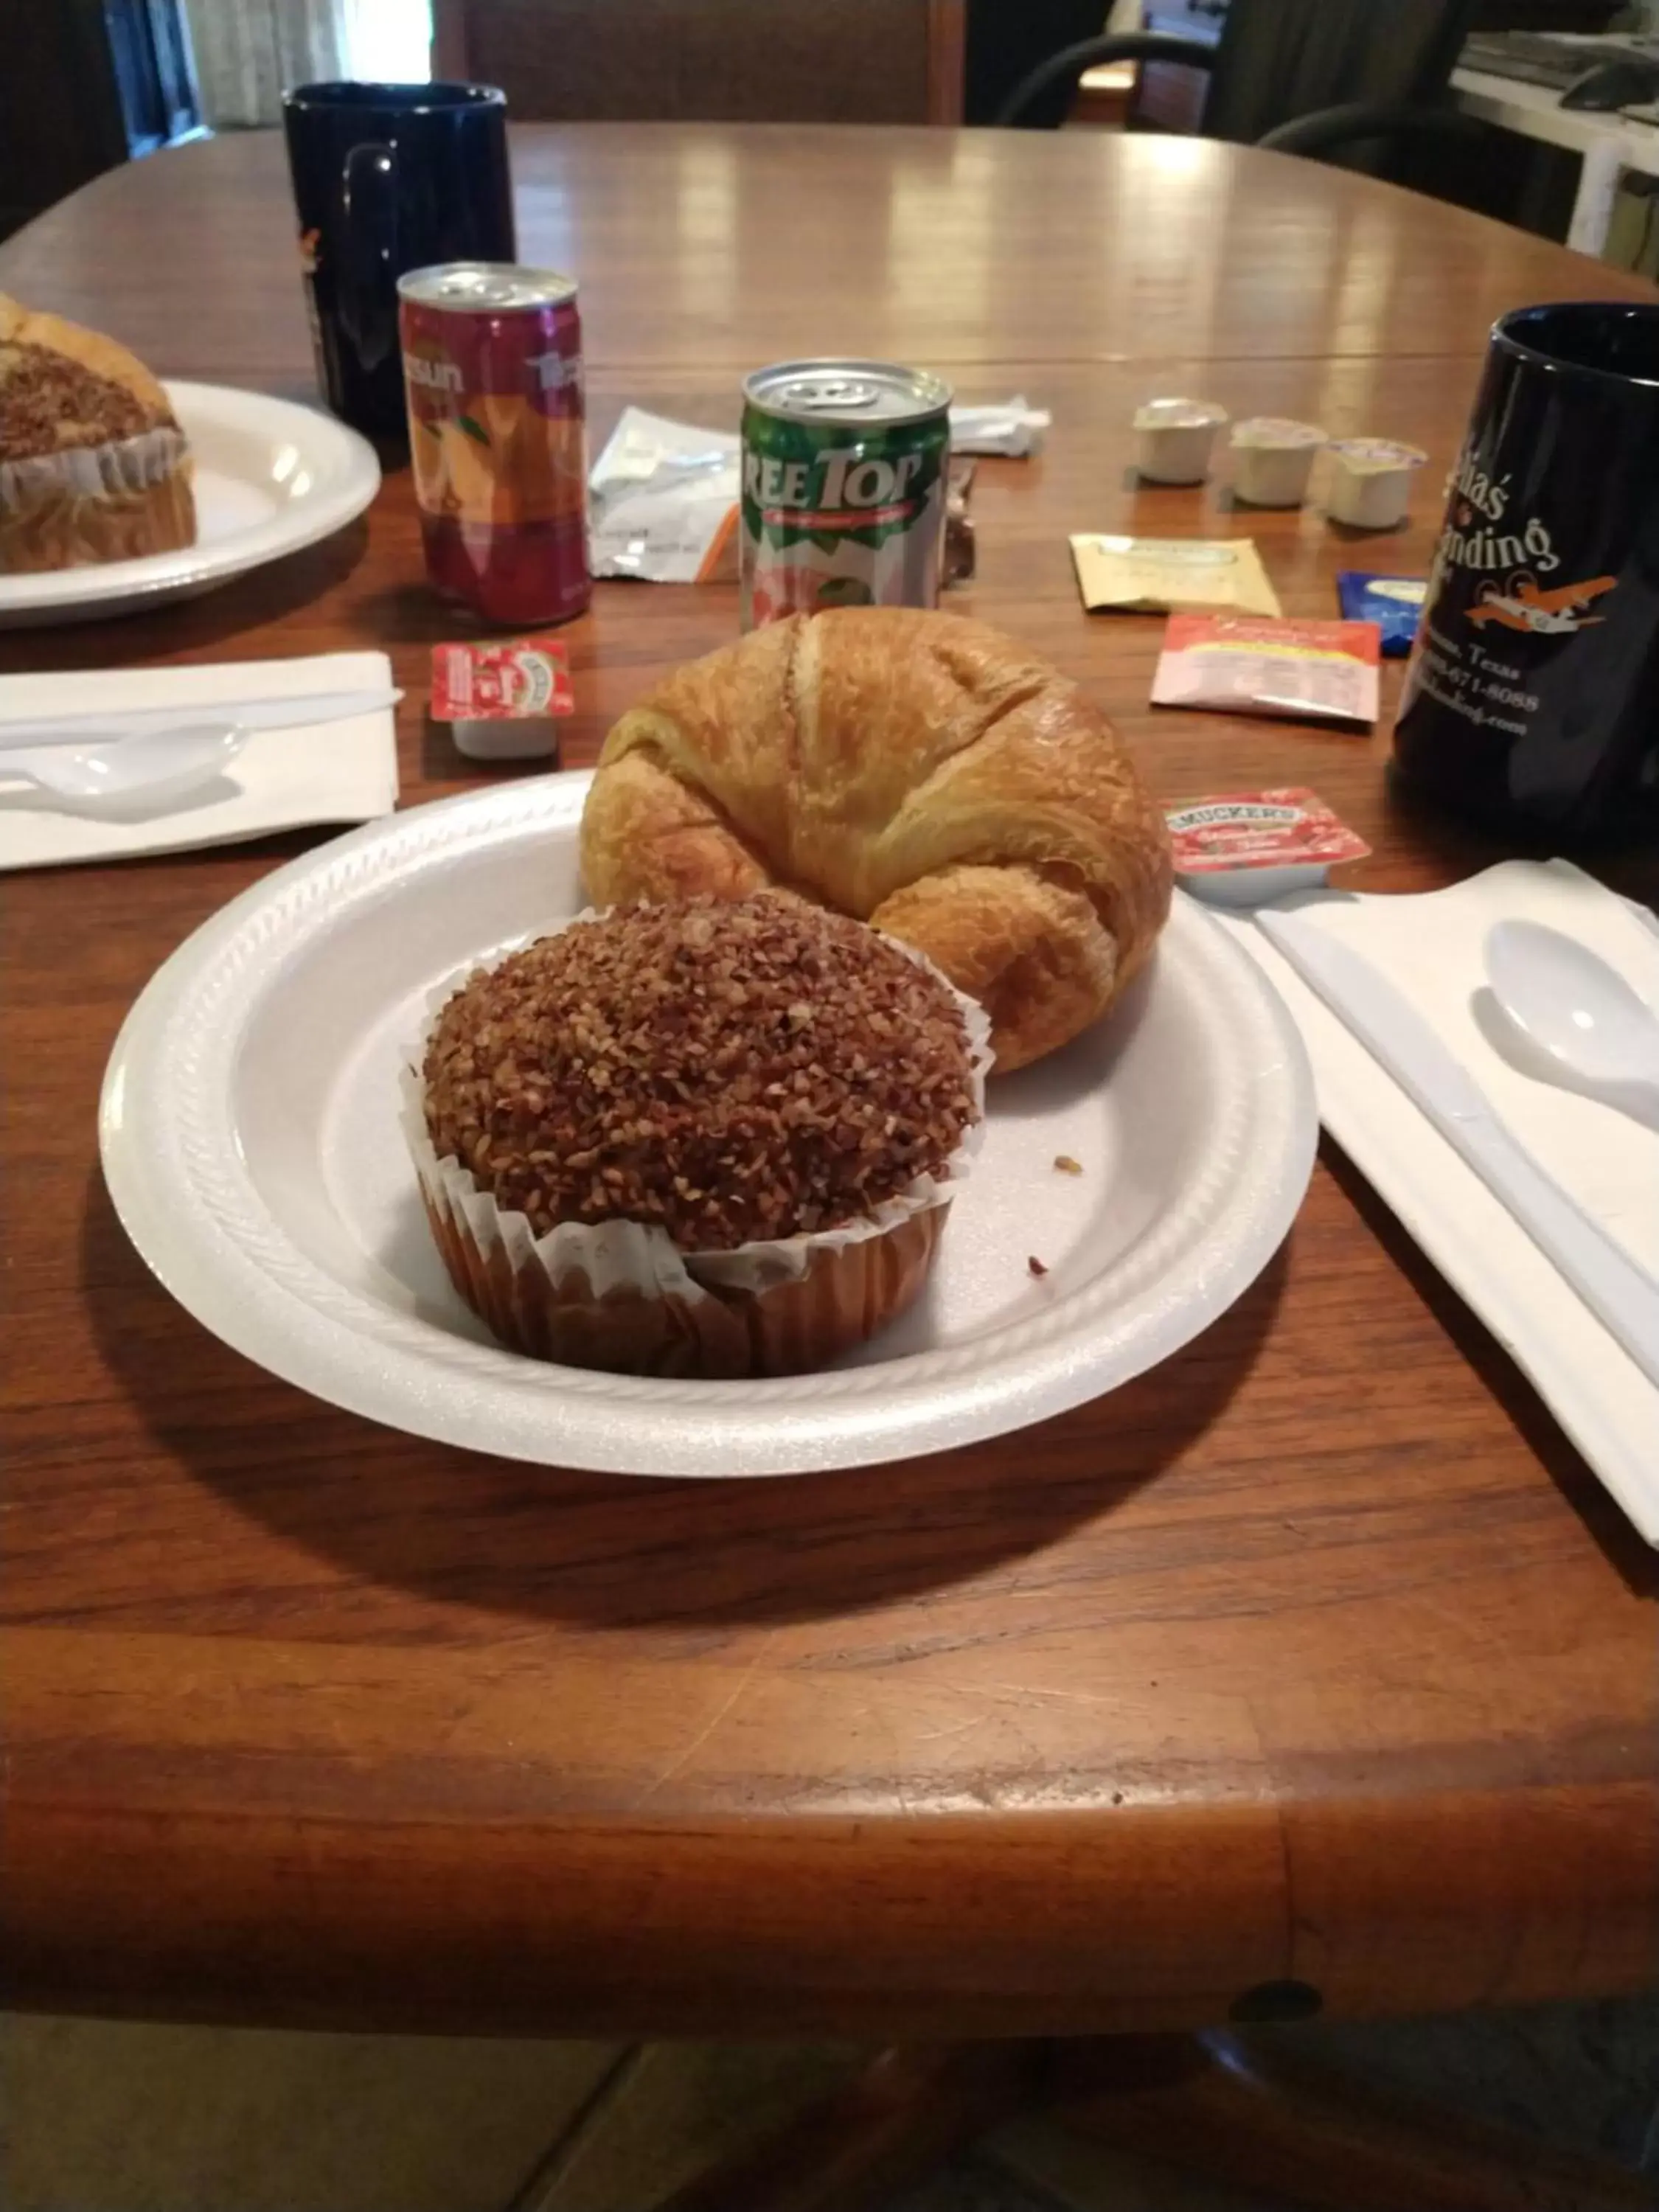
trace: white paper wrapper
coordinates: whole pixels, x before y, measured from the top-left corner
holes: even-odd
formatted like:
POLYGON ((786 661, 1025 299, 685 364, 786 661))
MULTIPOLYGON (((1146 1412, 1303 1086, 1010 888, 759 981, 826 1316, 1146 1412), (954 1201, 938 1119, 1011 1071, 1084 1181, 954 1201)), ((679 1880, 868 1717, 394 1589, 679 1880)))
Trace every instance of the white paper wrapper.
POLYGON ((723 544, 731 540, 732 571, 735 575, 735 539, 732 524, 740 489, 738 439, 733 434, 676 422, 630 405, 626 407, 590 473, 590 564, 595 577, 624 577, 658 583, 717 580, 723 544))
POLYGON ((0 463, 0 572, 44 569, 143 555, 193 542, 195 527, 186 441, 179 429, 165 424, 127 438, 0 463))
POLYGON ((84 499, 138 493, 164 480, 180 466, 185 456, 185 440, 177 428, 165 425, 128 437, 0 464, 0 511, 61 497, 84 499))
POLYGON ((1022 393, 1000 405, 952 405, 950 410, 951 447, 954 453, 1027 458, 1040 453, 1052 421, 1050 410, 1030 406, 1022 393))
MULTIPOLYGON (((756 1302, 788 1285, 805 1285, 810 1273, 825 1276, 825 1297, 833 1303, 832 1259, 944 1211, 969 1172, 983 1138, 985 1079, 994 1059, 988 1016, 915 950, 890 938, 884 940, 937 977, 961 1008, 970 1046, 972 1091, 978 1114, 941 1176, 923 1176, 864 1218, 828 1230, 704 1253, 684 1254, 660 1226, 618 1220, 592 1225, 567 1222, 538 1237, 524 1212, 501 1208, 457 1158, 437 1156, 426 1127, 422 1072, 429 1035, 442 1008, 477 969, 471 969, 430 994, 428 1019, 401 1074, 401 1123, 433 1225, 453 1277, 458 1248, 469 1244, 467 1295, 498 1333, 531 1350, 537 1328, 532 1316, 520 1330, 508 1285, 538 1277, 557 1307, 665 1305, 688 1316, 694 1333, 699 1311, 720 1346, 719 1309, 756 1302), (479 1285, 473 1254, 492 1282, 479 1285), (489 1310, 473 1294, 483 1288, 489 1310)), ((922 1238, 910 1237, 905 1264, 925 1275, 942 1219, 922 1238)), ((834 1323, 805 1313, 804 1300, 783 1334, 800 1337, 810 1352, 813 1334, 834 1323)), ((730 1364, 731 1343, 714 1352, 710 1373, 750 1371, 730 1364)), ((822 1354, 826 1358, 872 1330, 855 1329, 822 1354)), ((605 908, 574 916, 576 921, 602 919, 605 908)), ((678 1371, 696 1371, 697 1360, 690 1356, 678 1371)), ((843 1262, 842 1278, 855 1279, 858 1269, 843 1262)))

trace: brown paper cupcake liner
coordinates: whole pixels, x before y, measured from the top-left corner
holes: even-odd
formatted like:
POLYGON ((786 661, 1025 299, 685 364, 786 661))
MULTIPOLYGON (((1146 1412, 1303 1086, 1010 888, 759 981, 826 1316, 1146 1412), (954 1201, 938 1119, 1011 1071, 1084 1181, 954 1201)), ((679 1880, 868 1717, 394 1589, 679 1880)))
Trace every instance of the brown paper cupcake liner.
POLYGON ((749 1291, 711 1289, 690 1281, 689 1290, 647 1291, 617 1285, 597 1297, 585 1273, 572 1267, 555 1279, 535 1264, 513 1265, 501 1241, 482 1248, 469 1223, 422 1184, 428 1218, 453 1285, 502 1343, 532 1358, 609 1371, 714 1379, 797 1373, 815 1368, 874 1334, 908 1308, 926 1281, 948 1211, 947 1199, 870 1238, 811 1254, 799 1278, 749 1291))
POLYGON ((154 554, 194 544, 196 523, 188 449, 182 432, 164 425, 127 439, 0 464, 0 573, 31 573, 154 554))

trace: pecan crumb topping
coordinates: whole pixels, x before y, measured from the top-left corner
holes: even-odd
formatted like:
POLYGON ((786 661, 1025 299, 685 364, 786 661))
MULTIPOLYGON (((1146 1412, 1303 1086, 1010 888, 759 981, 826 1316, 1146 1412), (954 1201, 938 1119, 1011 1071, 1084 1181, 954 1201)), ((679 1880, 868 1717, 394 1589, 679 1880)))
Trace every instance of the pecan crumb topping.
POLYGON ((29 341, 0 343, 0 460, 14 460, 94 446, 140 434, 172 419, 144 405, 131 392, 64 355, 29 341))
POLYGON ((772 891, 730 903, 708 898, 622 910, 539 940, 469 981, 441 1012, 424 1066, 427 1126, 438 1154, 460 1159, 503 1208, 525 1212, 538 1235, 561 1222, 635 1221, 663 1226, 683 1250, 704 1252, 833 1227, 860 1217, 947 1161, 976 1117, 969 1042, 958 1004, 940 980, 866 926, 772 891))

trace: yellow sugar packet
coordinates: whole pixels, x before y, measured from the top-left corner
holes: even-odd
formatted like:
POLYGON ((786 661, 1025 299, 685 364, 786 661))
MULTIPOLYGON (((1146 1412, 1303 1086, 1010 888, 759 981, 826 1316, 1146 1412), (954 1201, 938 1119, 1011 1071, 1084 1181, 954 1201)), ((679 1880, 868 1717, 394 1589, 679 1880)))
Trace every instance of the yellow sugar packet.
POLYGON ((1089 533, 1072 535, 1070 542, 1083 601, 1088 611, 1220 610, 1278 617, 1282 610, 1252 538, 1215 540, 1152 538, 1089 533))

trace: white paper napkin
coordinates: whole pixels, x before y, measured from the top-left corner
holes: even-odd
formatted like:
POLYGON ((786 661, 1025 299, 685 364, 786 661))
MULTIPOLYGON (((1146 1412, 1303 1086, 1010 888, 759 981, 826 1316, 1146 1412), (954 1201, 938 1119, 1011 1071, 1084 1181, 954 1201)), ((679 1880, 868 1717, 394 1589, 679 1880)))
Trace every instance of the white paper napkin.
MULTIPOLYGON (((386 710, 309 727, 256 732, 216 783, 150 818, 110 820, 60 811, 46 795, 9 786, 0 793, 0 870, 15 870, 207 847, 311 823, 358 823, 391 812, 397 804, 398 779, 393 713, 386 710)), ((186 715, 230 700, 347 690, 386 690, 392 685, 391 665, 384 653, 363 652, 234 664, 19 675, 0 678, 0 744, 7 723, 51 715, 178 706, 186 715)))
MULTIPOLYGON (((1659 1391, 1588 1310, 1506 1208, 1244 914, 1216 916, 1270 977, 1298 1023, 1313 1065, 1322 1120, 1431 1259, 1504 1345, 1644 1537, 1659 1546, 1659 1391)), ((1577 938, 1609 960, 1650 1003, 1659 1006, 1659 933, 1629 905, 1567 862, 1508 861, 1441 892, 1399 897, 1324 892, 1281 902, 1362 953, 1405 994, 1475 1079, 1516 1138, 1634 1260, 1659 1273, 1659 1134, 1605 1106, 1522 1071, 1495 1043, 1482 956, 1486 932, 1499 919, 1533 919, 1577 938)))
POLYGON ((1029 406, 1023 393, 1000 405, 952 405, 950 410, 951 447, 954 453, 970 454, 996 454, 1025 459, 1040 453, 1053 420, 1049 410, 1029 406))

